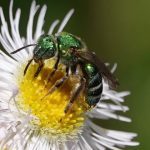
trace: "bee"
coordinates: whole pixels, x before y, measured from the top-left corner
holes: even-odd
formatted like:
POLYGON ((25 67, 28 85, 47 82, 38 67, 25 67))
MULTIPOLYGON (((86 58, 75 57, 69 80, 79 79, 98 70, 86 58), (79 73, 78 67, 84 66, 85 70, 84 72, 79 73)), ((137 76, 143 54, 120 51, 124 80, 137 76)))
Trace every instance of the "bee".
POLYGON ((103 89, 103 84, 102 79, 107 80, 110 87, 110 88, 114 88, 118 85, 118 81, 117 80, 112 74, 101 60, 97 57, 95 53, 89 50, 88 49, 85 43, 78 37, 72 34, 65 32, 61 32, 54 35, 42 35, 39 39, 36 44, 34 44, 28 45, 17 50, 10 54, 14 54, 22 50, 27 47, 32 46, 36 46, 33 50, 33 58, 29 61, 24 70, 24 75, 25 75, 28 69, 28 68, 32 61, 35 61, 39 66, 34 75, 34 78, 36 78, 44 66, 44 61, 47 59, 57 58, 57 59, 54 65, 53 71, 50 73, 49 78, 51 78, 55 73, 58 69, 58 66, 60 63, 66 66, 65 74, 61 79, 57 80, 48 93, 49 94, 63 85, 70 75, 77 75, 79 79, 80 83, 76 85, 75 86, 75 87, 71 93, 71 97, 64 111, 66 113, 69 111, 74 102, 78 97, 80 94, 82 90, 83 92, 84 90, 86 103, 90 106, 88 107, 94 107, 100 101, 103 89))

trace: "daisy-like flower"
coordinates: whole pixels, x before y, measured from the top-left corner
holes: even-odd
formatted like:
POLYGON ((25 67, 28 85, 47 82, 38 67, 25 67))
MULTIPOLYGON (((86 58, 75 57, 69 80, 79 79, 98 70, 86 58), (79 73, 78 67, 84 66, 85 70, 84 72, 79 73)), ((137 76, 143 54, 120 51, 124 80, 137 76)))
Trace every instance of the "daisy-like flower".
MULTIPOLYGON (((65 106, 67 105, 73 85, 79 82, 77 78, 73 76, 59 89, 55 90, 53 93, 48 95, 43 99, 44 96, 55 83, 57 81, 64 76, 63 65, 59 63, 59 68, 58 70, 49 82, 47 82, 47 76, 49 72, 53 71, 53 66, 56 60, 55 58, 45 61, 45 65, 38 77, 33 80, 33 76, 39 64, 32 62, 25 76, 23 74, 24 69, 29 60, 33 57, 33 51, 34 47, 29 47, 12 55, 7 55, 2 51, 0 51, 0 149, 3 150, 7 149, 10 150, 75 150, 104 150, 109 149, 118 150, 123 148, 126 146, 138 146, 137 142, 131 140, 138 135, 131 133, 106 129, 102 128, 94 122, 94 119, 100 120, 105 119, 114 119, 127 122, 132 122, 129 118, 118 115, 115 112, 124 112, 128 110, 128 107, 120 104, 124 101, 124 97, 130 93, 128 92, 117 92, 109 88, 109 85, 103 80, 103 89, 101 101, 97 105, 96 107, 89 111, 86 111, 87 106, 84 100, 84 96, 82 93, 74 103, 70 111, 66 115, 64 112, 65 106)), ((11 0, 9 10, 10 31, 9 26, 4 16, 3 10, 0 6, 1 31, 0 36, 0 41, 5 51, 9 54, 15 50, 30 44, 36 43, 38 38, 43 34, 53 34, 54 29, 60 21, 58 20, 54 21, 50 27, 48 33, 43 32, 44 19, 47 8, 45 4, 40 10, 35 31, 33 28, 34 18, 40 7, 33 1, 31 6, 27 28, 26 37, 21 37, 19 30, 19 24, 21 13, 21 9, 17 9, 14 17, 13 10, 13 0, 11 0)), ((62 32, 62 31, 73 13, 72 9, 66 16, 60 25, 57 33, 62 32)), ((114 72, 116 66, 115 64, 111 71, 114 72)))

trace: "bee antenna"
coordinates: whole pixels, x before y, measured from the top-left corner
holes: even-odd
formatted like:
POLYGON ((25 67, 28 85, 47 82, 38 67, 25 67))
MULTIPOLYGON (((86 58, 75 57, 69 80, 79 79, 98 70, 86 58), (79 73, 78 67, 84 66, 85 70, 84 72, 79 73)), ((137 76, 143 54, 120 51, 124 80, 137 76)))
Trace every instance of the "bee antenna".
POLYGON ((32 46, 36 46, 38 44, 31 44, 27 45, 16 50, 10 53, 10 54, 14 54, 28 47, 32 46))

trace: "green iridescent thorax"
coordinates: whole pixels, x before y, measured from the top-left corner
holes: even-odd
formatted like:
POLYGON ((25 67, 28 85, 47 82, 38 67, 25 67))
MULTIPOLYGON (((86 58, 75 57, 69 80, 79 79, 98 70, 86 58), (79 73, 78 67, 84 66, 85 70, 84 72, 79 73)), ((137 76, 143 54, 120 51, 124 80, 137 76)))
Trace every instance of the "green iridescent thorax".
POLYGON ((71 47, 75 47, 79 49, 81 49, 83 46, 81 42, 81 40, 80 40, 75 36, 69 33, 64 32, 60 33, 57 37, 57 40, 59 45, 59 49, 62 50, 63 49, 67 49, 71 47))
POLYGON ((81 50, 83 47, 82 41, 80 39, 73 35, 65 32, 60 33, 57 37, 57 41, 58 45, 59 53, 63 62, 63 63, 67 64, 65 63, 75 63, 77 60, 76 56, 73 55, 71 49, 74 48, 77 50, 81 50))
POLYGON ((37 45, 34 50, 34 56, 36 60, 44 59, 48 59, 54 56, 56 52, 57 51, 56 46, 54 39, 55 38, 51 35, 44 35, 40 37, 37 43, 37 45))

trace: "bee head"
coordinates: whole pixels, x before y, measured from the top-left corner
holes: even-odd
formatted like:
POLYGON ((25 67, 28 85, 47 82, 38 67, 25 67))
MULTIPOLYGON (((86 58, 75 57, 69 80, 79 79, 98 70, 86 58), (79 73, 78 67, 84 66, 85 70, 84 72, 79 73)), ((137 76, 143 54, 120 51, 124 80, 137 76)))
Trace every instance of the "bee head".
POLYGON ((57 50, 56 47, 55 41, 53 36, 51 35, 42 35, 38 40, 37 45, 34 50, 33 55, 34 53, 34 59, 37 63, 39 60, 43 60, 48 59, 54 56, 57 50))

